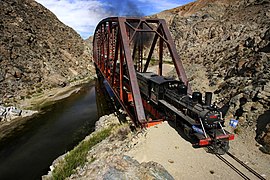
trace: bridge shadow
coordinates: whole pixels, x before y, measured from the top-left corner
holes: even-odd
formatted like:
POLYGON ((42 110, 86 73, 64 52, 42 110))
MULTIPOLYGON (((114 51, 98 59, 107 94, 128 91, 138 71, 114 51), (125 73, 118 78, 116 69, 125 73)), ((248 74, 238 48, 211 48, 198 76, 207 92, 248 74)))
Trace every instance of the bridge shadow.
POLYGON ((97 78, 96 81, 96 105, 97 103, 98 116, 99 118, 105 115, 114 114, 116 115, 119 120, 120 124, 127 122, 127 115, 122 109, 121 111, 122 107, 120 104, 117 99, 112 97, 107 90, 104 83, 103 82, 104 79, 102 78, 97 78))

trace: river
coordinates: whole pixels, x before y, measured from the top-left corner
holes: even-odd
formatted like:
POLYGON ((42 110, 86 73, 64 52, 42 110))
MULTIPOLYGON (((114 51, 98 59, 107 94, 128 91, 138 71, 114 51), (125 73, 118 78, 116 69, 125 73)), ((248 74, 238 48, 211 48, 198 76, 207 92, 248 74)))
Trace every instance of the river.
POLYGON ((89 83, 91 84, 84 85, 80 91, 63 100, 59 101, 47 108, 41 113, 29 120, 19 128, 14 135, 4 142, 1 143, 0 150, 0 179, 25 179, 29 180, 34 179, 40 179, 42 175, 47 174, 48 170, 54 159, 70 150, 90 133, 94 130, 94 125, 98 117, 97 113, 95 83, 89 83))

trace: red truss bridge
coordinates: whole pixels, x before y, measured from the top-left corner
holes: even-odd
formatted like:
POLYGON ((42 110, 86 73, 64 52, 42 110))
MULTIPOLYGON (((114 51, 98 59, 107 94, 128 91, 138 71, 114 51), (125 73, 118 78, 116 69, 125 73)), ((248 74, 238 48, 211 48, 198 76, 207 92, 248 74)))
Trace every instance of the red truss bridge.
POLYGON ((155 124, 156 120, 173 120, 178 122, 184 130, 187 135, 196 135, 199 145, 217 144, 224 149, 228 149, 228 140, 233 139, 233 136, 223 129, 224 124, 223 115, 215 105, 211 105, 212 93, 206 93, 204 100, 201 93, 197 92, 192 93, 181 61, 177 52, 176 47, 164 20, 160 19, 144 18, 111 17, 103 20, 97 25, 94 36, 93 45, 93 57, 98 75, 102 76, 108 83, 115 96, 136 126, 147 127, 152 124, 155 124), (178 77, 174 79, 163 76, 163 66, 165 60, 173 63, 178 77), (156 72, 148 72, 150 64, 158 65, 156 72))
POLYGON ((179 57, 174 43, 167 26, 165 20, 159 19, 131 18, 116 17, 103 19, 98 25, 95 32, 93 45, 94 49, 94 61, 101 73, 106 78, 118 99, 135 124, 145 126, 147 122, 145 116, 145 114, 136 75, 136 72, 147 72, 150 62, 153 57, 154 51, 158 50, 158 55, 155 60, 159 63, 158 70, 158 74, 162 76, 163 55, 166 48, 175 66, 179 78, 187 85, 188 85, 187 77, 179 57))

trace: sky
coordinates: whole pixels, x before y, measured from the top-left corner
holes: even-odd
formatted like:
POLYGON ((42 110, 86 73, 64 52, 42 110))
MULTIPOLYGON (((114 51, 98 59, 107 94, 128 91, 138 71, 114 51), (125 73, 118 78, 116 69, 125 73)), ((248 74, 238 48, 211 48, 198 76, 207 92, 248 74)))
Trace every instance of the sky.
POLYGON ((186 4, 195 0, 35 0, 54 13, 58 18, 61 21, 65 24, 71 27, 80 34, 83 39, 85 39, 92 35, 93 35, 95 28, 99 21, 107 17, 112 16, 143 16, 150 15, 169 9, 186 4))

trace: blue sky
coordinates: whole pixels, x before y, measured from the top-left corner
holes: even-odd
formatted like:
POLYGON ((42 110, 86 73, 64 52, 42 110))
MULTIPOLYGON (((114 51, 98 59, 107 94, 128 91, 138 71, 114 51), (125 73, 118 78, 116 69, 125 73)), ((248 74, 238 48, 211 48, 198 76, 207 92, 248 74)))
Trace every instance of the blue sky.
POLYGON ((160 12, 164 10, 169 9, 186 4, 195 0, 35 0, 44 6, 54 13, 62 22, 71 27, 75 30, 85 39, 92 35, 97 24, 101 19, 111 16, 142 16, 154 14, 160 12))

